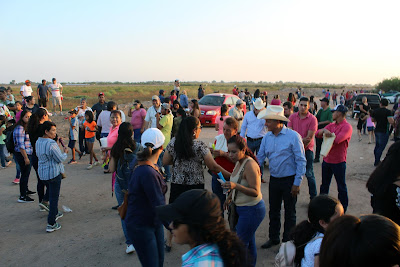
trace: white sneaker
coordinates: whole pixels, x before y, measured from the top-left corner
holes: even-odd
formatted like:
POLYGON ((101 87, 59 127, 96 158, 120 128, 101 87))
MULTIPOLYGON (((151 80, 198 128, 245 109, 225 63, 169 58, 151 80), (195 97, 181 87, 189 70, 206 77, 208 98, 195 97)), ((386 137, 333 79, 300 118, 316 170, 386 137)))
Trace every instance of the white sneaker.
POLYGON ((93 165, 95 166, 99 166, 101 164, 97 161, 95 161, 93 165))
POLYGON ((89 164, 87 167, 87 170, 89 170, 93 168, 93 164, 89 164))
POLYGON ((130 254, 136 251, 135 250, 135 249, 133 245, 131 244, 127 246, 126 250, 126 254, 130 254))
POLYGON ((63 116, 64 115, 63 112, 60 112, 60 115, 63 116))

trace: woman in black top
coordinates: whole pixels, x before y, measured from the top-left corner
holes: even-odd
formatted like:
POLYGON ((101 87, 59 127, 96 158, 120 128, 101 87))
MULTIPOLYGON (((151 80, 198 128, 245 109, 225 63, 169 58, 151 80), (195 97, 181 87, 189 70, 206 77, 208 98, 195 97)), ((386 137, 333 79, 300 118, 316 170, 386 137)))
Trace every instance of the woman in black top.
POLYGON ((367 101, 367 97, 363 97, 362 99, 362 103, 363 104, 359 105, 360 111, 357 127, 359 139, 360 142, 362 140, 361 135, 361 131, 363 127, 366 122, 367 117, 366 116, 368 113, 370 109, 370 107, 367 101))
POLYGON ((36 113, 39 109, 40 107, 36 104, 35 99, 33 96, 27 96, 29 97, 25 97, 25 104, 23 106, 23 110, 27 110, 31 112, 32 114, 36 113))
POLYGON ((371 175, 367 183, 368 191, 372 194, 371 201, 371 205, 374 213, 382 215, 392 220, 396 223, 400 225, 400 149, 400 142, 395 142, 389 149, 385 158, 377 167, 371 175))

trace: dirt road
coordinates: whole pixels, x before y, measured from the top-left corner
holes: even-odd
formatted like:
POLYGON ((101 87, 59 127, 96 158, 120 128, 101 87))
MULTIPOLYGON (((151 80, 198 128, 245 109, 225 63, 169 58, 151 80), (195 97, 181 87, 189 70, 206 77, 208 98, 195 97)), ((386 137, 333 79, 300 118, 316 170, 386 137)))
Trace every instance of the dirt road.
MULTIPOLYGON (((40 212, 36 195, 34 203, 17 203, 19 192, 18 186, 11 183, 15 175, 15 164, 4 170, 0 170, 0 230, 1 234, 0 243, 0 266, 127 266, 140 266, 137 255, 125 255, 125 244, 118 213, 110 208, 116 204, 116 199, 111 194, 111 176, 103 173, 101 167, 96 167, 91 170, 85 170, 89 160, 87 155, 76 165, 66 165, 66 171, 67 177, 62 183, 59 207, 67 206, 74 211, 66 214, 59 221, 62 227, 59 231, 49 234, 45 231, 47 220, 47 212, 40 212)), ((354 129, 348 152, 347 173, 347 183, 349 194, 349 201, 348 214, 357 215, 371 213, 370 202, 370 196, 365 187, 365 183, 373 169, 373 152, 374 144, 368 144, 367 135, 359 143, 356 132, 356 120, 348 119, 354 129)), ((306 219, 307 205, 309 200, 307 183, 303 181, 297 207, 297 222, 306 219)), ((179 246, 175 244, 171 252, 165 255, 165 266, 180 266, 182 254, 189 250, 188 246, 179 246)), ((258 261, 257 266, 272 266, 275 255, 279 247, 277 246, 268 250, 258 249, 258 261)), ((257 248, 268 239, 268 205, 267 203, 267 215, 256 233, 257 248)), ((213 128, 203 128, 200 139, 207 143, 211 142, 216 134, 213 128)), ((318 189, 321 182, 321 163, 314 164, 318 189)), ((65 136, 66 128, 59 125, 65 124, 63 117, 52 117, 59 126, 59 131, 65 136)), ((32 169, 29 184, 29 189, 36 191, 36 177, 32 169)), ((262 184, 262 190, 264 201, 268 203, 268 184, 262 184)), ((337 197, 336 183, 332 182, 330 194, 337 197)), ((210 175, 205 172, 207 190, 211 188, 211 182, 210 175)), ((263 175, 269 177, 268 168, 263 175)), ((100 151, 97 142, 95 150, 100 151)), ((388 146, 394 142, 390 141, 388 146)))

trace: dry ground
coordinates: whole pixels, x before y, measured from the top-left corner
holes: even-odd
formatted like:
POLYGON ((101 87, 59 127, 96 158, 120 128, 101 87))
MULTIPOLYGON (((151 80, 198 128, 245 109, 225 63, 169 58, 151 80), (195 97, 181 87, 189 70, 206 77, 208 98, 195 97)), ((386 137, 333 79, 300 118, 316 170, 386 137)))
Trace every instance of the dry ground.
MULTIPOLYGON (((49 234, 45 232, 47 212, 39 212, 37 196, 34 203, 17 203, 19 192, 18 186, 11 183, 15 174, 15 164, 4 170, 0 170, 0 235, 0 266, 124 266, 128 265, 141 266, 136 255, 126 255, 124 240, 119 218, 117 212, 110 208, 116 204, 115 198, 111 194, 111 178, 109 174, 103 174, 102 168, 98 167, 87 171, 88 155, 76 165, 66 166, 67 177, 62 183, 59 206, 66 205, 72 209, 73 213, 64 213, 64 217, 59 220, 62 227, 59 231, 49 234)), ((347 182, 349 193, 349 203, 348 214, 357 215, 371 213, 370 196, 365 187, 365 183, 373 169, 373 144, 369 145, 366 135, 363 141, 359 142, 354 129, 348 152, 347 171, 347 182)), ((307 205, 309 200, 307 183, 303 181, 297 205, 297 222, 306 219, 307 205)), ((170 253, 165 255, 165 266, 181 266, 180 256, 190 249, 186 246, 175 245, 170 253)), ((268 250, 258 249, 258 259, 257 266, 272 266, 274 257, 278 250, 277 246, 268 250)), ((268 234, 268 204, 267 204, 267 215, 257 231, 256 236, 257 248, 267 240, 268 234)), ((213 128, 204 128, 199 138, 207 143, 211 142, 216 134, 213 128)), ((58 129, 65 137, 66 129, 64 117, 52 117, 58 125, 58 129)), ((318 187, 321 182, 321 164, 317 162, 314 166, 318 187)), ((29 182, 29 188, 36 191, 36 178, 33 170, 29 182)), ((262 184, 262 190, 264 201, 268 203, 268 184, 262 184)), ((205 172, 207 190, 211 188, 211 182, 210 175, 205 172)), ((336 185, 334 181, 331 186, 331 195, 337 196, 336 185)), ((355 129, 356 121, 352 119, 348 119, 355 129)), ((100 151, 97 142, 95 150, 100 151)), ((269 176, 267 168, 264 175, 269 176)))

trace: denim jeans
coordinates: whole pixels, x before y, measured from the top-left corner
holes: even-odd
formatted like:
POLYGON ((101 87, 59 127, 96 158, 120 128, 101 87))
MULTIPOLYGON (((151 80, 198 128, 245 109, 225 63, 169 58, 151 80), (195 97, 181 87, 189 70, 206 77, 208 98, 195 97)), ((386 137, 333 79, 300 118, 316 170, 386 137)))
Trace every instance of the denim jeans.
POLYGON ((313 166, 314 154, 312 150, 307 150, 305 151, 306 161, 307 159, 306 167, 306 171, 305 175, 307 179, 308 183, 310 198, 311 199, 312 199, 317 195, 316 180, 314 175, 313 166))
POLYGON ((269 215, 270 219, 269 228, 269 237, 271 240, 278 241, 280 240, 281 216, 282 199, 284 203, 285 216, 284 227, 283 240, 284 242, 288 241, 291 230, 295 227, 296 223, 296 210, 297 196, 295 197, 292 196, 291 191, 293 184, 294 180, 294 176, 279 178, 275 178, 271 176, 269 188, 269 202, 270 208, 269 215))
MULTIPOLYGON (((124 199, 124 194, 121 189, 119 184, 118 181, 116 181, 114 186, 114 190, 117 201, 119 206, 121 205, 124 199)), ((132 244, 132 242, 129 237, 127 231, 125 222, 122 218, 121 220, 122 228, 126 241, 127 246, 128 245, 132 244)))
POLYGON ((375 141, 376 143, 374 151, 375 160, 374 165, 376 165, 380 162, 382 154, 387 144, 389 139, 389 135, 387 133, 377 132, 375 130, 375 141))
POLYGON ((162 267, 164 260, 164 231, 163 226, 164 225, 160 224, 154 227, 148 226, 131 225, 127 228, 129 237, 132 241, 139 259, 142 266, 151 267, 162 267))
POLYGON ((5 144, 0 144, 0 162, 2 167, 5 167, 6 160, 5 160, 6 158, 4 152, 4 150, 5 144))
POLYGON ((171 177, 170 166, 171 165, 165 165, 165 167, 162 163, 162 160, 165 152, 165 148, 162 153, 161 151, 161 153, 160 156, 159 156, 157 164, 159 168, 164 167, 165 171, 165 175, 167 180, 169 181, 171 177))
MULTIPOLYGON (((25 165, 25 163, 24 158, 20 152, 16 152, 14 153, 16 160, 17 160, 20 167, 21 172, 20 185, 19 183, 20 191, 20 197, 25 197, 28 189, 28 183, 32 164, 25 165)), ((32 158, 31 155, 28 155, 28 157, 31 163, 32 158)))
POLYGON ((38 159, 36 155, 34 154, 32 154, 32 159, 31 164, 34 169, 36 173, 37 179, 37 192, 39 200, 39 202, 46 201, 46 202, 49 201, 49 196, 48 187, 46 191, 45 190, 46 187, 44 182, 41 180, 40 180, 38 172, 38 159))
POLYGON ((142 135, 140 127, 139 129, 135 129, 133 130, 134 132, 134 139, 137 143, 141 143, 141 137, 142 135))
POLYGON ((333 174, 337 183, 338 193, 338 198, 343 206, 345 212, 348 206, 348 195, 347 188, 345 180, 346 166, 346 162, 339 163, 335 164, 327 163, 323 160, 322 167, 322 183, 320 187, 320 194, 328 194, 331 181, 333 174))
POLYGON ((18 162, 15 156, 15 152, 13 155, 13 158, 16 164, 16 178, 20 179, 21 175, 21 170, 18 162))
POLYGON ((49 193, 50 211, 49 209, 48 220, 48 224, 50 225, 54 225, 56 221, 56 216, 58 213, 58 204, 60 191, 62 176, 60 173, 59 175, 52 179, 48 180, 43 180, 43 182, 47 185, 49 193))
POLYGON ((251 262, 251 266, 255 266, 257 259, 257 250, 255 240, 255 233, 260 224, 263 220, 266 214, 266 209, 265 204, 262 199, 257 205, 253 206, 237 206, 236 208, 238 215, 238 222, 236 226, 236 232, 239 238, 244 244, 248 251, 249 258, 249 262, 251 262))
POLYGON ((223 190, 220 182, 218 180, 217 182, 218 176, 219 175, 213 174, 212 175, 212 192, 219 198, 221 205, 222 218, 223 216, 224 218, 224 214, 223 205, 226 200, 226 196, 223 192, 223 190))
MULTIPOLYGON (((256 156, 260 148, 262 140, 262 138, 258 139, 259 140, 254 141, 247 139, 247 145, 249 149, 253 152, 256 156)), ((261 178, 263 177, 264 163, 265 162, 259 162, 260 166, 261 178)))
POLYGON ((316 150, 315 155, 315 159, 319 160, 320 156, 320 153, 323 140, 324 139, 315 137, 316 150))

